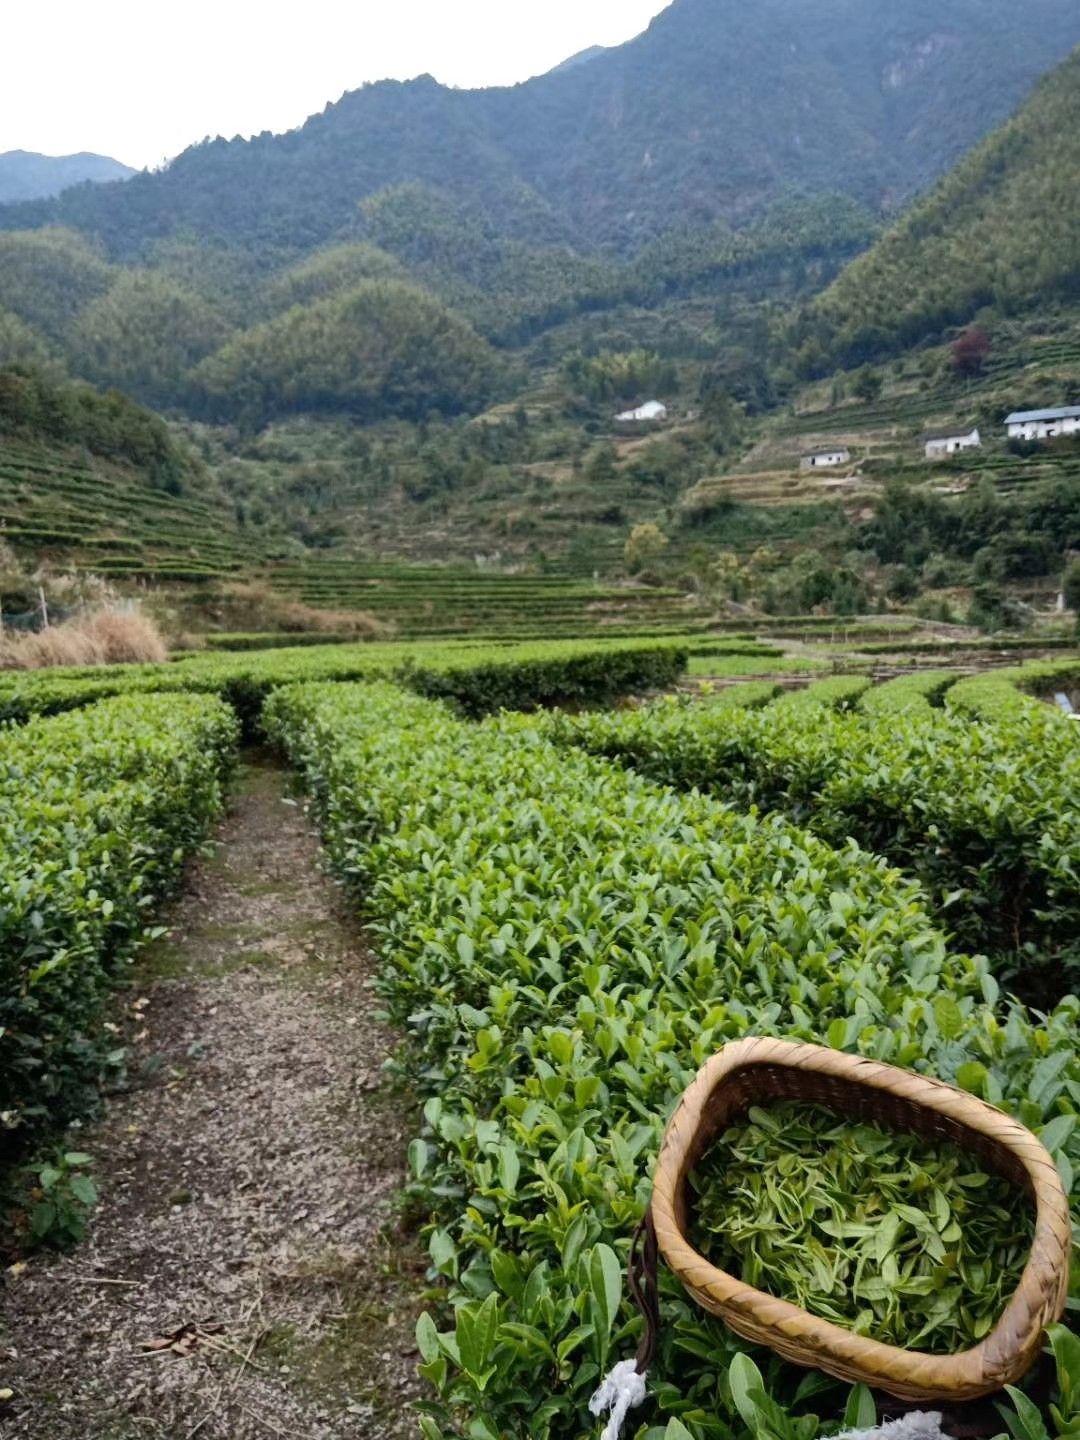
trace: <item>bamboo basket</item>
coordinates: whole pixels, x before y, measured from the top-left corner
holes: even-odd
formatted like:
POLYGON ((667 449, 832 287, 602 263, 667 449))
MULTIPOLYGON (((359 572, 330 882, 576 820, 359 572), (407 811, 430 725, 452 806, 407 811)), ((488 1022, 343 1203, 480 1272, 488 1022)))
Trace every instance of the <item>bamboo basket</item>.
POLYGON ((892 1066, 818 1046, 753 1037, 728 1045, 707 1062, 684 1094, 668 1126, 656 1168, 650 1217, 661 1254, 692 1297, 744 1339, 769 1347, 789 1361, 914 1402, 957 1402, 983 1396, 1019 1379, 1037 1358, 1046 1326, 1062 1317, 1067 1293, 1071 1232, 1068 1202, 1055 1165, 1042 1144, 1022 1125, 975 1097, 940 1082, 892 1066), (780 1099, 822 1104, 838 1114, 958 1144, 1024 1191, 1036 1208, 1033 1248, 1018 1287, 994 1328, 977 1346, 962 1353, 942 1356, 896 1348, 855 1334, 745 1284, 712 1265, 689 1242, 689 1174, 717 1135, 750 1105, 780 1099))

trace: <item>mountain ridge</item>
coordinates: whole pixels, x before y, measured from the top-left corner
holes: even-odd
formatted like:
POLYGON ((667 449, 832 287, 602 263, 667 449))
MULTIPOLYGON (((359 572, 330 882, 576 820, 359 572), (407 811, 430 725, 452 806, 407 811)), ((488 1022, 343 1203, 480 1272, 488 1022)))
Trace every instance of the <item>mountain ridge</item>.
POLYGON ((887 213, 923 190, 1015 108, 1034 82, 1080 40, 1080 19, 1071 0, 1033 0, 1021 17, 1010 0, 912 0, 883 12, 866 0, 819 0, 812 13, 795 0, 765 0, 750 13, 738 0, 675 0, 642 34, 589 60, 509 87, 458 92, 424 76, 408 82, 379 81, 348 93, 293 132, 192 146, 163 171, 139 176, 118 195, 76 191, 36 206, 0 209, 4 229, 60 223, 91 232, 117 257, 181 230, 259 251, 306 251, 346 236, 354 225, 356 202, 398 184, 431 184, 480 211, 499 235, 586 250, 631 252, 673 228, 715 222, 744 224, 779 199, 837 191, 887 213))
POLYGON ((1080 164, 1080 46, 1069 58, 1042 80, 1026 103, 978 146, 857 260, 813 303, 811 323, 823 325, 816 338, 828 356, 855 363, 935 337, 948 327, 971 322, 985 305, 1007 314, 1036 300, 1049 303, 1080 300, 1080 202, 1073 179, 1080 164))
POLYGON ((131 178, 138 172, 114 158, 84 151, 62 156, 52 156, 19 149, 0 153, 0 203, 14 203, 52 198, 71 186, 87 183, 102 184, 131 178))

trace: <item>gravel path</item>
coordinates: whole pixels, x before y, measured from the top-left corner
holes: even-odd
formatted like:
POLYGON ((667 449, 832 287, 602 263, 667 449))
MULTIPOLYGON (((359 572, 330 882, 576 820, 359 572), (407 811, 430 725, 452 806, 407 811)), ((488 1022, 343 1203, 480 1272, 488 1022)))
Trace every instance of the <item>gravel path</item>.
POLYGON ((333 883, 318 868, 318 842, 300 806, 289 800, 284 774, 257 756, 243 769, 235 802, 213 858, 199 862, 169 918, 173 934, 147 952, 114 1020, 130 1042, 129 1088, 112 1096, 105 1119, 74 1137, 92 1156, 102 1198, 86 1243, 62 1258, 36 1258, 7 1272, 0 1315, 0 1385, 15 1392, 0 1414, 0 1434, 36 1440, 385 1440, 416 1434, 413 1328, 425 1267, 397 1206, 410 1116, 382 1076, 394 1036, 378 1021, 371 985, 373 962, 333 883))

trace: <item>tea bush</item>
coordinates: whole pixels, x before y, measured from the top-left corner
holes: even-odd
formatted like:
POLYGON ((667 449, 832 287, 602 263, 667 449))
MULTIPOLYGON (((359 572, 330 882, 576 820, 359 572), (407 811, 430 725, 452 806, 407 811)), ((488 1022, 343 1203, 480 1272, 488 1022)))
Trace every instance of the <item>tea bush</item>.
POLYGON ((0 676, 0 720, 23 722, 34 714, 55 714, 116 694, 179 692, 219 694, 235 708, 247 730, 254 730, 262 704, 273 687, 300 681, 350 681, 396 677, 421 692, 455 700, 465 712, 473 715, 504 706, 520 709, 556 702, 603 702, 624 691, 661 688, 672 684, 687 664, 685 641, 559 641, 513 645, 446 642, 439 644, 335 644, 243 653, 202 653, 166 665, 95 667, 0 676))
POLYGON ((1021 666, 1004 668, 970 677, 957 683, 948 694, 947 703, 951 708, 979 719, 1008 718, 1030 712, 1038 703, 1031 698, 1031 691, 1047 694, 1058 688, 1075 689, 1080 683, 1080 659, 1033 661, 1021 666))
POLYGON ((852 708, 870 689, 872 683, 869 678, 849 675, 840 675, 814 682, 805 688, 786 692, 776 703, 779 708, 800 712, 817 708, 845 711, 852 708))
POLYGON ((928 715, 941 703, 946 693, 959 678, 957 671, 940 670, 936 671, 922 671, 900 676, 868 690, 861 698, 858 708, 864 713, 885 717, 903 712, 928 715))
POLYGON ((116 698, 80 711, 0 731, 0 1027, 0 1119, 8 1131, 62 1120, 79 1109, 103 1058, 93 1026, 104 997, 143 936, 153 902, 174 882, 186 856, 200 843, 219 811, 236 738, 236 721, 226 706, 212 697, 116 698))
POLYGON ((930 889, 942 920, 966 946, 1000 954, 1011 967, 1080 961, 1080 732, 1053 708, 1019 698, 1020 705, 981 724, 955 712, 897 708, 875 714, 835 714, 826 707, 794 706, 780 702, 757 712, 664 702, 634 712, 553 719, 551 733, 596 753, 619 759, 661 782, 707 790, 734 801, 784 810, 833 843, 850 836, 914 872, 930 889))
MULTIPOLYGON (((472 726, 439 705, 381 683, 362 686, 292 686, 270 697, 265 725, 305 776, 336 866, 357 884, 383 953, 381 984, 391 1016, 406 1036, 400 1064, 424 1102, 424 1128, 409 1148, 415 1195, 434 1213, 428 1250, 450 1300, 444 1323, 425 1316, 417 1329, 423 1372, 437 1396, 422 1407, 428 1440, 570 1440, 594 1432, 586 1404, 600 1374, 634 1346, 639 1322, 621 1295, 628 1240, 645 1206, 664 1119, 699 1065, 726 1042, 754 1032, 805 1038, 934 1074, 1006 1106, 1043 1135, 1070 1185, 1080 1146, 1079 1004, 1072 999, 1036 1027, 1019 1006, 1003 1006, 985 961, 948 953, 914 883, 850 842, 833 849, 780 817, 742 814, 699 794, 680 794, 581 750, 552 744, 535 718, 505 716, 472 726)), ((736 1440, 745 1433, 746 1387, 729 1379, 729 1361, 743 1346, 664 1278, 664 1333, 651 1381, 650 1410, 637 1435, 736 1440)), ((839 1388, 771 1361, 765 1378, 770 1394, 791 1407, 821 1395, 829 1414, 843 1409, 839 1388)))

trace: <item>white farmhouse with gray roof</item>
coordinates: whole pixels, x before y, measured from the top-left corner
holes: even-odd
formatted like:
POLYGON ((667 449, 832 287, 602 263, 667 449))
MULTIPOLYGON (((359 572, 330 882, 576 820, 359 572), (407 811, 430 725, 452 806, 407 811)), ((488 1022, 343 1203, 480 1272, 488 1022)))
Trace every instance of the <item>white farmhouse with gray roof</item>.
POLYGON ((1005 421, 1009 438, 1035 441, 1080 434, 1080 406, 1012 413, 1005 421))
POLYGON ((926 458, 932 460, 947 458, 965 449, 978 448, 982 445, 980 430, 974 426, 969 429, 958 427, 952 430, 929 434, 923 437, 924 441, 926 458))
POLYGON ((801 456, 800 467, 803 470, 834 467, 848 463, 851 458, 849 448, 839 445, 805 453, 801 456))

